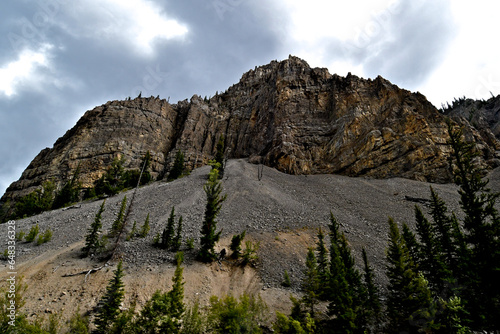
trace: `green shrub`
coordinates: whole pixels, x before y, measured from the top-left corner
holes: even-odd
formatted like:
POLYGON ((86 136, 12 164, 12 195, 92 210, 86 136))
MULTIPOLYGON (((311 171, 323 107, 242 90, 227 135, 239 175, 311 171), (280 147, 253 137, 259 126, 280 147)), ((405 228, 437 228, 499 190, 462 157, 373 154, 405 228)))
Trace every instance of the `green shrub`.
POLYGON ((241 244, 243 240, 245 237, 246 231, 244 231, 240 234, 238 234, 233 236, 231 241, 230 248, 232 251, 232 257, 236 259, 240 257, 241 253, 241 244))
POLYGON ((37 245, 40 245, 48 242, 51 241, 53 232, 49 229, 42 234, 40 234, 37 240, 37 245))
POLYGON ((33 225, 25 239, 25 241, 29 243, 30 242, 34 241, 37 236, 39 232, 39 226, 37 223, 34 227, 33 225))
POLYGON ((209 328, 215 333, 263 333, 259 325, 263 322, 267 313, 268 308, 260 296, 257 297, 244 294, 238 300, 230 294, 220 299, 214 295, 210 299, 210 309, 208 315, 209 328))
POLYGON ((24 238, 26 233, 22 230, 18 232, 17 232, 15 236, 16 240, 18 241, 22 241, 24 238))
POLYGON ((153 245, 157 247, 161 246, 160 245, 161 235, 160 233, 157 233, 153 239, 153 245))
POLYGON ((206 323, 207 319, 205 314, 201 312, 199 302, 195 302, 190 308, 188 308, 184 315, 183 319, 182 334, 197 334, 206 332, 206 323))
POLYGON ((69 324, 69 333, 74 334, 88 334, 89 332, 89 321, 88 317, 85 316, 80 313, 80 308, 78 307, 77 311, 74 313, 68 322, 69 324))
POLYGON ((283 282, 280 284, 285 287, 290 287, 291 285, 290 277, 287 271, 286 270, 284 271, 283 282))
POLYGON ((129 241, 134 238, 137 234, 137 229, 136 225, 137 225, 136 221, 134 221, 133 226, 131 230, 126 239, 126 241, 129 241))
POLYGON ((149 213, 148 213, 145 221, 141 228, 139 233, 139 237, 144 238, 147 236, 150 230, 149 219, 149 213))
POLYGON ((257 259, 258 259, 257 252, 260 246, 260 242, 254 243, 250 241, 246 241, 245 244, 245 248, 241 256, 242 260, 242 265, 253 264, 254 264, 257 259))
POLYGON ((194 238, 188 238, 186 241, 186 245, 188 250, 190 250, 194 249, 194 238))

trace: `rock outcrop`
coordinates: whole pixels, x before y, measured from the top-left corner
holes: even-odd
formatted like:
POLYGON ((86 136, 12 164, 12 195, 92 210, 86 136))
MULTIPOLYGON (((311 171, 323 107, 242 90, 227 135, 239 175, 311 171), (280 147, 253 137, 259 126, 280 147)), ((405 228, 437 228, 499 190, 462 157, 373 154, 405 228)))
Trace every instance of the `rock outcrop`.
MULTIPOLYGON (((249 158, 251 162, 262 163, 288 173, 297 174, 336 173, 353 176, 365 176, 383 178, 396 176, 426 181, 445 182, 450 180, 447 164, 448 153, 445 117, 422 95, 401 89, 380 77, 373 80, 366 80, 350 74, 346 77, 330 74, 326 69, 312 68, 303 60, 291 56, 286 60, 258 67, 244 74, 239 82, 225 92, 205 100, 196 95, 190 99, 173 104, 158 98, 139 98, 123 101, 113 101, 86 112, 76 125, 55 143, 53 148, 42 150, 23 173, 19 181, 13 182, 1 200, 15 199, 40 186, 44 180, 53 179, 59 187, 70 178, 76 168, 80 165, 80 180, 84 187, 91 187, 116 157, 125 156, 125 168, 138 168, 142 158, 148 150, 152 155, 152 176, 156 177, 168 170, 178 149, 184 151, 189 168, 201 166, 214 156, 217 140, 224 134, 227 158, 249 158)), ((467 138, 479 144, 485 161, 492 160, 499 144, 488 128, 479 131, 464 121, 467 138)))

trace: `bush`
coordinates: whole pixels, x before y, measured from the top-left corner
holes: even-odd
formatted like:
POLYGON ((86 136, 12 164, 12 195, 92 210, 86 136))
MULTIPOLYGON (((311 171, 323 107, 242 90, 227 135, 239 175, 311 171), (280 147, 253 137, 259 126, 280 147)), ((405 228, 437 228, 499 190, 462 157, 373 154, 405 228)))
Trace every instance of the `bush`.
POLYGON ((183 319, 182 334, 197 334, 206 332, 206 316, 201 312, 199 302, 195 302, 192 307, 188 308, 184 315, 183 319))
POLYGON ((291 283, 289 275, 287 271, 286 270, 284 271, 283 282, 280 284, 285 287, 290 287, 291 285, 291 283))
POLYGON ((14 212, 11 216, 11 219, 15 219, 22 218, 38 214, 42 212, 50 210, 53 206, 54 192, 55 187, 54 183, 50 181, 47 181, 42 184, 42 189, 37 189, 25 196, 18 200, 15 204, 14 208, 14 212))
POLYGON ((236 235, 233 236, 231 241, 230 248, 232 251, 232 257, 236 259, 240 257, 241 253, 241 244, 243 240, 245 237, 246 231, 244 231, 240 234, 236 235))
POLYGON ((254 243, 250 241, 246 241, 245 243, 246 247, 242 254, 242 265, 252 264, 256 263, 255 262, 258 258, 257 254, 256 254, 260 246, 260 242, 254 243))
POLYGON ((186 245, 188 250, 190 250, 194 249, 194 238, 188 238, 186 241, 186 245))
POLYGON ((37 240, 37 245, 40 245, 48 242, 51 241, 53 232, 49 229, 39 236, 37 240))
POLYGON ((208 321, 210 329, 215 333, 262 333, 260 325, 265 319, 267 312, 267 306, 259 295, 258 297, 243 294, 238 300, 230 294, 221 299, 215 296, 210 297, 210 308, 208 316, 208 321))
POLYGON ((15 236, 16 240, 18 241, 22 241, 24 238, 26 234, 25 232, 21 230, 22 231, 17 232, 15 236))
POLYGON ((147 236, 150 230, 149 219, 149 214, 148 212, 146 219, 144 223, 140 229, 139 233, 139 237, 144 238, 147 236))
POLYGON ((25 241, 29 243, 30 242, 34 241, 37 236, 39 232, 39 225, 37 224, 31 228, 27 236, 26 237, 25 241))
POLYGON ((74 334, 88 334, 89 332, 89 321, 88 317, 84 316, 80 312, 79 306, 77 310, 72 316, 69 321, 69 333, 74 334))

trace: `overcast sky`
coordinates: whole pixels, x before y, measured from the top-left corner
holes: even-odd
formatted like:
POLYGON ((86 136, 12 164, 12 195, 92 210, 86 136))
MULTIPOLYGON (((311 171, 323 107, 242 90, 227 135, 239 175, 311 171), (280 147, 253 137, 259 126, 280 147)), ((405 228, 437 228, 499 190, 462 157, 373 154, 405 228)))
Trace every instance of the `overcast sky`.
POLYGON ((49 147, 89 109, 112 100, 136 97, 141 90, 142 96, 159 95, 173 102, 189 98, 194 94, 211 96, 238 82, 242 74, 255 66, 286 58, 291 54, 301 57, 314 67, 327 67, 331 73, 345 75, 349 72, 367 78, 382 76, 401 87, 413 91, 419 91, 438 107, 456 97, 487 98, 500 93, 500 45, 498 41, 500 4, 495 0, 431 0, 404 1, 384 0, 176 0, 2 0, 0 8, 0 195, 16 179, 40 150, 49 147))

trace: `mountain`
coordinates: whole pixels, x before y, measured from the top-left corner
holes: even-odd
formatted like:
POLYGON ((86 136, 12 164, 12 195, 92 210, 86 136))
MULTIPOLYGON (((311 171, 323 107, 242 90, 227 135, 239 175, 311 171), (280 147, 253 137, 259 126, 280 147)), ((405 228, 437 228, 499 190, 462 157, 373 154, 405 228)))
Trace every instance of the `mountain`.
MULTIPOLYGON (((76 125, 55 143, 53 147, 42 150, 25 170, 19 180, 11 184, 2 198, 2 202, 16 199, 36 189, 45 181, 51 179, 59 189, 71 178, 76 169, 80 168, 79 180, 84 188, 90 188, 118 156, 125 157, 125 168, 139 168, 142 157, 149 151, 152 156, 152 177, 165 175, 172 164, 176 152, 180 149, 185 153, 187 166, 191 169, 205 164, 214 156, 216 144, 220 136, 225 136, 226 158, 248 158, 250 162, 264 164, 290 174, 337 174, 380 178, 401 177, 423 181, 442 182, 450 181, 447 160, 449 149, 446 145, 447 135, 445 115, 439 111, 421 94, 401 89, 381 77, 366 80, 350 74, 345 77, 330 74, 327 69, 310 67, 304 60, 291 56, 282 62, 275 61, 245 73, 239 82, 224 92, 207 99, 194 95, 191 99, 172 104, 157 97, 128 99, 124 101, 111 101, 86 112, 76 125)), ((481 151, 483 162, 493 163, 499 144, 489 128, 477 129, 457 113, 453 117, 463 125, 467 140, 476 142, 481 151)))

